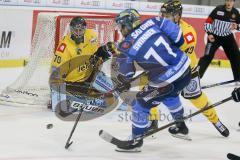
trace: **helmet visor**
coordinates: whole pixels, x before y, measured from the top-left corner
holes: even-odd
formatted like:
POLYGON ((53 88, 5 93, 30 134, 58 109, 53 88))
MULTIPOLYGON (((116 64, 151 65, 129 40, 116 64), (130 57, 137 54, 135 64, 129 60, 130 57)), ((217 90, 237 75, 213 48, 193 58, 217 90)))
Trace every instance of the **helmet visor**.
POLYGON ((83 36, 85 32, 85 26, 79 25, 75 25, 77 26, 71 26, 70 28, 71 34, 75 36, 77 38, 79 38, 83 36))

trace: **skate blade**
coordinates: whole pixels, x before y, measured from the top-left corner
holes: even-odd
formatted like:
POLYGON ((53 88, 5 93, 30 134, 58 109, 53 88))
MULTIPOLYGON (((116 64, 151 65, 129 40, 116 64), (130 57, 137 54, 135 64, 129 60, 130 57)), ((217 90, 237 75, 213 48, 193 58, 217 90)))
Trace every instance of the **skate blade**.
POLYGON ((190 141, 192 141, 191 137, 189 135, 177 134, 171 134, 173 137, 185 140, 190 141))
POLYGON ((119 152, 132 153, 137 153, 141 152, 141 148, 137 147, 136 148, 127 150, 126 149, 116 148, 115 151, 119 152))

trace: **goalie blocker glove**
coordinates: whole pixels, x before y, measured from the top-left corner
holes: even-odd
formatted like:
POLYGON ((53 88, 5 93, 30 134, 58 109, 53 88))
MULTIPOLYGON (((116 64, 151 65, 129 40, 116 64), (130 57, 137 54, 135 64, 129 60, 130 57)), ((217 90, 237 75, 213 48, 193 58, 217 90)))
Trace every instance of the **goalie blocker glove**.
POLYGON ((235 102, 240 102, 240 88, 235 88, 232 93, 232 97, 235 102))

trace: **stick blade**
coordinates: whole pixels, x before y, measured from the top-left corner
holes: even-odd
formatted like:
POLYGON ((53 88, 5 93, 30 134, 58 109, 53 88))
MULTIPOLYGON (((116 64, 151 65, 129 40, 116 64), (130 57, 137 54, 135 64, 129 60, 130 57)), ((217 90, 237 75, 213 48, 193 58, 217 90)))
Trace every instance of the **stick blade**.
POLYGON ((65 146, 65 149, 68 149, 73 142, 72 140, 69 144, 68 141, 65 146))
POLYGON ((111 134, 108 133, 103 130, 100 130, 99 132, 99 136, 104 140, 110 143, 111 143, 114 138, 111 134))
POLYGON ((240 160, 240 157, 235 155, 231 153, 228 153, 227 156, 228 159, 233 160, 240 160))

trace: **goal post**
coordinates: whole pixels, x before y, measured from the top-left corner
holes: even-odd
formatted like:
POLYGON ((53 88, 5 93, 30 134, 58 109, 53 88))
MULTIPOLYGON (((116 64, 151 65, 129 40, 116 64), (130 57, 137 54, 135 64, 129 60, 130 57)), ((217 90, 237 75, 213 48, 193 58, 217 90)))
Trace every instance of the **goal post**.
POLYGON ((25 67, 23 71, 17 79, 3 90, 0 95, 0 103, 15 106, 46 106, 50 98, 50 90, 48 82, 49 77, 50 73, 49 74, 51 60, 57 46, 62 37, 69 32, 69 24, 72 18, 76 16, 80 16, 84 18, 87 24, 87 28, 93 29, 97 32, 100 45, 107 43, 109 41, 114 41, 115 27, 114 17, 110 15, 104 15, 77 13, 59 13, 43 12, 38 15, 36 27, 34 35, 32 40, 31 47, 31 54, 28 63, 25 67))

